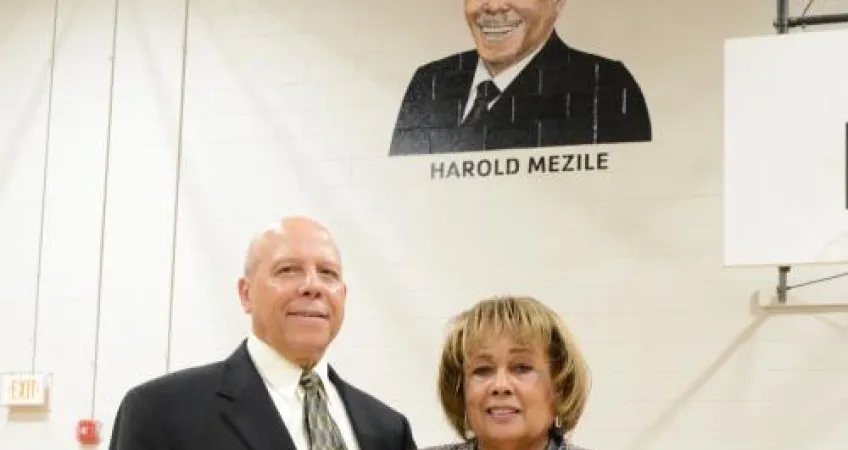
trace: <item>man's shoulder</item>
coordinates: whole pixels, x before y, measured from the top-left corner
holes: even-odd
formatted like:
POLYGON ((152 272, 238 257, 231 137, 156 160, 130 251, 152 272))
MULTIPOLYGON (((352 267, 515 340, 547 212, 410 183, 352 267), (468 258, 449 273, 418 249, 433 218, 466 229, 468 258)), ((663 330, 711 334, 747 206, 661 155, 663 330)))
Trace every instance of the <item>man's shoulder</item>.
POLYGON ((537 65, 545 68, 554 69, 558 68, 564 71, 569 71, 573 73, 589 72, 594 73, 597 71, 607 74, 629 72, 623 61, 573 47, 564 44, 559 50, 540 55, 537 65))
POLYGON ((391 416, 399 418, 405 417, 398 410, 379 399, 375 396, 352 384, 339 377, 335 388, 340 391, 341 395, 348 397, 344 400, 349 401, 357 402, 360 407, 372 412, 374 415, 391 416))
POLYGON ((330 379, 343 402, 349 405, 354 405, 357 413, 368 417, 380 426, 384 427, 388 430, 393 430, 399 432, 408 432, 409 428, 409 422, 405 414, 396 409, 374 395, 344 379, 331 365, 329 368, 329 372, 330 379))
POLYGON ((635 81, 629 69, 622 61, 573 47, 561 41, 551 44, 549 49, 540 53, 537 58, 531 65, 538 69, 562 74, 571 81, 580 80, 592 84, 600 74, 603 84, 614 86, 631 86, 635 81))
POLYGON ((188 391, 203 389, 208 389, 219 384, 221 379, 221 373, 224 362, 219 361, 211 363, 181 369, 154 377, 135 386, 129 391, 128 396, 136 396, 140 395, 150 398, 154 398, 179 394, 183 395, 188 391))
POLYGON ((569 53, 569 57, 572 61, 576 60, 605 65, 618 65, 622 64, 620 60, 604 56, 584 50, 568 46, 569 53))
POLYGON ((478 54, 474 49, 461 52, 455 53, 436 60, 431 61, 421 65, 416 70, 416 74, 421 75, 441 73, 448 73, 464 71, 473 71, 476 67, 478 59, 478 54))

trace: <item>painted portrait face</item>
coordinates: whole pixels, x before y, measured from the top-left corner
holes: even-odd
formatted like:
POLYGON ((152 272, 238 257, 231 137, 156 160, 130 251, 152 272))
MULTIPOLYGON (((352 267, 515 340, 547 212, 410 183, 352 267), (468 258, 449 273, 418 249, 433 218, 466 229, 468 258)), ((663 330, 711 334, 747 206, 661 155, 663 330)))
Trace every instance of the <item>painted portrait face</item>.
POLYGON ((542 345, 527 345, 517 342, 507 333, 500 333, 483 342, 467 356, 465 371, 465 408, 468 425, 482 443, 509 443, 519 448, 537 448, 548 439, 548 431, 554 422, 554 386, 546 350, 542 345))
POLYGON ((553 29, 560 10, 566 0, 465 0, 465 15, 478 52, 493 76, 501 72, 522 59, 544 43, 553 29))

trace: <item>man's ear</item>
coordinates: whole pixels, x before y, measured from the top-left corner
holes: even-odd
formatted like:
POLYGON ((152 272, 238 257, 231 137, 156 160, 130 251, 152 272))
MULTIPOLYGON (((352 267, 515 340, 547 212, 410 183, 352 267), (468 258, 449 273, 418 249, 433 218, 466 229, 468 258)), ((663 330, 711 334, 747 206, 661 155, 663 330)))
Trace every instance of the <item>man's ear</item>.
POLYGON ((342 282, 341 291, 341 297, 343 301, 346 301, 348 291, 348 287, 347 282, 342 282))
POLYGON ((238 285, 237 287, 242 306, 245 313, 250 313, 252 310, 252 302, 250 301, 249 294, 250 287, 249 286, 249 280, 245 277, 241 277, 238 281, 238 285))

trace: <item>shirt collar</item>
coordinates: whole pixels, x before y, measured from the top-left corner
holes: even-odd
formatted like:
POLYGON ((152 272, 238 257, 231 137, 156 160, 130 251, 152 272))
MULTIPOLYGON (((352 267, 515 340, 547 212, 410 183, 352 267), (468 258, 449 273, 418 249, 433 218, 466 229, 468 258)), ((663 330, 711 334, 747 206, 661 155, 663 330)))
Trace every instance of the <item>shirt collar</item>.
MULTIPOLYGON (((303 369, 282 356, 272 347, 257 337, 253 332, 247 338, 247 349, 258 371, 267 384, 278 393, 290 399, 296 398, 302 390, 299 385, 303 369)), ((313 369, 319 376, 325 389, 329 389, 328 364, 323 356, 313 369)))
POLYGON ((488 80, 492 80, 502 94, 507 88, 527 66, 532 60, 541 50, 550 38, 545 40, 532 52, 494 77, 492 77, 482 59, 478 57, 478 61, 472 84, 472 91, 476 90, 477 86, 481 83, 488 80))

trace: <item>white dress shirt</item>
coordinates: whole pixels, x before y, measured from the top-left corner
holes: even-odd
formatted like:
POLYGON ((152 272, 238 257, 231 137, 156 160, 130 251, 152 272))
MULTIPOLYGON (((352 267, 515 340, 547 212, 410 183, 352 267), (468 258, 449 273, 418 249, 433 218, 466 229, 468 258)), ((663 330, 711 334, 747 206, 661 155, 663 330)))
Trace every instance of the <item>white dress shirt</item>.
MULTIPOLYGON (((462 120, 464 121, 472 109, 476 97, 477 87, 480 83, 488 80, 492 80, 502 94, 507 88, 526 67, 529 63, 543 47, 546 40, 533 51, 527 55, 521 60, 511 66, 493 78, 484 63, 482 58, 478 58, 478 62, 466 104, 462 120)), ((488 110, 500 99, 500 94, 487 105, 488 110)))
MULTIPOLYGON (((247 350, 263 379, 271 397, 295 445, 298 450, 309 450, 308 439, 303 425, 304 417, 303 389, 299 385, 302 369, 284 358, 271 347, 251 333, 247 339, 247 350)), ((346 412, 345 407, 334 385, 328 378, 328 364, 324 358, 313 368, 320 378, 328 397, 328 408, 331 416, 338 426, 348 450, 359 450, 352 426, 346 412)))

